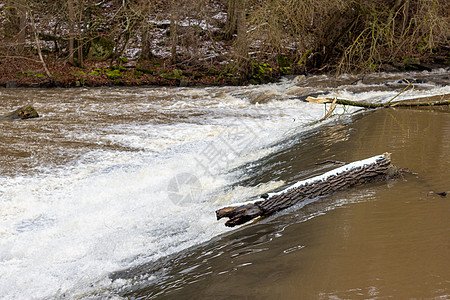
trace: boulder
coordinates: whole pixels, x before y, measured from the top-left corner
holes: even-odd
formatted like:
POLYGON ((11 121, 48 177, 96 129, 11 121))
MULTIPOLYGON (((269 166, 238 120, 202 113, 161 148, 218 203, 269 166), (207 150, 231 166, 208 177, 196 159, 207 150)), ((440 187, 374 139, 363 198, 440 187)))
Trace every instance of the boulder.
POLYGON ((6 83, 5 87, 8 88, 17 88, 18 86, 17 87, 17 82, 13 81, 10 81, 6 83))
POLYGON ((114 47, 114 42, 110 40, 106 39, 102 37, 98 37, 93 39, 90 43, 89 51, 87 57, 88 60, 104 61, 111 57, 114 47))
POLYGON ((40 116, 39 115, 35 109, 30 105, 26 105, 26 106, 20 108, 12 112, 5 115, 0 115, 0 120, 9 120, 22 119, 37 118, 40 116))

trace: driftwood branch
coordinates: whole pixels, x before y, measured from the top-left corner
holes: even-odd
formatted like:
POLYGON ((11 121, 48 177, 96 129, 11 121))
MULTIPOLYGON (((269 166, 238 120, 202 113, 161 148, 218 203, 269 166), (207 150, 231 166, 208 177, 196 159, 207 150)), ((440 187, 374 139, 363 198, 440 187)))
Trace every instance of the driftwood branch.
POLYGON ((339 161, 333 160, 327 160, 320 162, 314 164, 316 165, 321 165, 329 163, 338 164, 339 164, 343 165, 347 163, 339 161))
POLYGON ((266 195, 266 200, 242 205, 223 208, 216 211, 216 215, 218 220, 225 217, 230 219, 224 225, 231 227, 242 224, 259 216, 266 216, 299 203, 304 200, 325 196, 358 184, 376 180, 384 180, 395 177, 398 173, 398 169, 391 164, 391 157, 390 153, 385 153, 371 158, 345 165, 319 176, 303 181, 299 182, 288 188, 280 192, 266 195))
POLYGON ((404 107, 427 106, 439 106, 450 105, 450 94, 445 94, 441 95, 433 96, 397 101, 392 101, 395 97, 386 103, 371 103, 359 101, 355 101, 343 99, 329 98, 321 98, 307 97, 306 101, 310 102, 321 103, 333 103, 352 106, 368 108, 376 108, 399 107, 404 107))

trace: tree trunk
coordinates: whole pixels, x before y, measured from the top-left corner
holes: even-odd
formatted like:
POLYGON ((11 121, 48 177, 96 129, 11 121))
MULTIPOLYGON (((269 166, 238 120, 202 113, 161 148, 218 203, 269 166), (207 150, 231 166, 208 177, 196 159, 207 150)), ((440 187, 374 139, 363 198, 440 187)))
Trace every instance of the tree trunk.
POLYGON ((32 28, 33 33, 35 41, 35 42, 39 57, 40 60, 46 73, 47 77, 52 78, 54 78, 53 77, 48 69, 42 54, 40 43, 36 26, 34 19, 33 13, 34 12, 30 11, 29 12, 32 28))
POLYGON ((74 4, 74 0, 68 0, 68 9, 69 29, 69 63, 73 65, 74 65, 74 48, 75 28, 75 21, 74 4))
POLYGON ((227 40, 231 40, 237 29, 237 21, 236 2, 239 0, 228 0, 227 15, 224 38, 227 40))
POLYGON ((152 37, 148 30, 151 29, 147 26, 143 26, 141 30, 142 41, 141 46, 141 55, 143 59, 150 59, 153 57, 152 50, 152 37))
POLYGON ((77 47, 78 53, 78 65, 82 68, 84 64, 83 49, 83 35, 82 28, 84 4, 84 0, 80 0, 78 12, 78 43, 77 47))
POLYGON ((237 70, 239 73, 241 81, 242 82, 246 81, 249 77, 250 73, 250 60, 248 52, 249 45, 247 37, 246 4, 246 0, 236 0, 237 20, 237 39, 235 44, 236 58, 236 62, 237 70))
POLYGON ((177 54, 178 34, 178 8, 176 4, 176 0, 171 2, 170 31, 171 51, 171 64, 176 64, 177 60, 177 54))
POLYGON ((23 54, 24 50, 26 34, 26 2, 23 0, 10 0, 6 2, 5 15, 6 18, 4 23, 4 27, 5 37, 12 42, 12 48, 16 54, 20 55, 23 54))
POLYGON ((19 0, 21 1, 17 1, 18 5, 19 19, 19 30, 17 42, 17 53, 19 54, 23 54, 25 48, 26 30, 26 25, 27 27, 26 20, 26 4, 24 0, 19 0))
POLYGON ((355 185, 370 181, 380 180, 384 180, 395 177, 398 173, 398 169, 391 164, 391 153, 387 153, 352 163, 333 170, 322 175, 311 178, 297 183, 281 192, 270 194, 267 200, 257 202, 239 206, 229 207, 223 208, 216 211, 216 215, 218 220, 224 217, 230 218, 224 225, 231 227, 242 224, 250 220, 259 216, 266 216, 299 203, 304 200, 318 198, 355 185))

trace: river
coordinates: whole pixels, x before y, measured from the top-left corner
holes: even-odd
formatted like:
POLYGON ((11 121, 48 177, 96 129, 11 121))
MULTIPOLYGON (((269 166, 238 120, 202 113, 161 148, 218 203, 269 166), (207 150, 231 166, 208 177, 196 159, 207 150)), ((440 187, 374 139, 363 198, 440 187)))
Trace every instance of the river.
POLYGON ((336 78, 324 76, 299 77, 261 86, 184 88, 126 87, 63 89, 0 89, 0 113, 7 112, 30 102, 42 116, 38 119, 0 122, 0 299, 181 299, 289 299, 450 298, 450 199, 431 192, 450 191, 450 115, 448 109, 390 109, 366 111, 353 107, 338 107, 331 118, 317 123, 326 113, 323 105, 301 101, 306 95, 319 94, 378 103, 388 101, 412 83, 396 100, 450 93, 450 70, 426 72, 368 75, 360 78, 347 75, 336 78), (334 166, 314 164, 329 159, 350 162, 391 151, 394 164, 414 172, 394 181, 363 186, 293 207, 256 223, 230 229, 215 219, 215 210, 224 206, 253 199, 266 192, 278 190, 298 181, 330 170, 334 166))

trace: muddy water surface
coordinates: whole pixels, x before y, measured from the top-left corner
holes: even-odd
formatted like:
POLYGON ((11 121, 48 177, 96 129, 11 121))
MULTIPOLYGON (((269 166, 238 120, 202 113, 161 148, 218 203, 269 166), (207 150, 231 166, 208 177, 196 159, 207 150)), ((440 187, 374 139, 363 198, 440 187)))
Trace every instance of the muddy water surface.
POLYGON ((397 95, 399 100, 450 93, 450 70, 439 70, 431 72, 379 74, 374 76, 330 78, 326 76, 299 77, 261 86, 190 88, 0 89, 0 114, 31 103, 42 117, 30 120, 0 122, 0 299, 103 299, 107 298, 218 299, 403 298, 450 298, 449 200, 430 192, 449 191, 450 114, 447 108, 440 111, 398 110, 390 109, 366 112, 356 108, 338 106, 332 117, 323 122, 318 122, 327 113, 323 105, 301 101, 308 95, 317 94, 376 103, 388 101, 397 95), (407 174, 400 180, 360 187, 325 198, 304 203, 253 224, 231 229, 215 219, 214 210, 239 202, 255 199, 263 193, 280 190, 295 182, 330 170, 335 166, 314 164, 329 159, 351 162, 386 152, 392 152, 393 162, 418 174, 407 174), (415 85, 398 95, 410 82, 415 85))
MULTIPOLYGON (((160 272, 159 278, 125 293, 135 298, 190 299, 370 299, 450 298, 450 200, 429 192, 450 191, 450 115, 447 109, 439 112, 412 110, 380 110, 359 118, 351 125, 342 126, 336 125, 326 126, 305 139, 293 138, 300 141, 289 147, 290 151, 274 154, 271 159, 260 161, 257 167, 266 170, 254 181, 263 180, 282 169, 292 172, 308 170, 304 177, 320 172, 313 164, 331 156, 336 160, 353 161, 388 151, 393 153, 393 164, 408 168, 419 175, 405 174, 404 178, 392 182, 363 186, 322 199, 304 206, 299 206, 279 215, 245 227, 230 235, 212 241, 203 246, 177 256, 130 271, 129 277, 154 271, 160 272)), ((287 176, 286 181, 293 181, 293 176, 287 176)))

